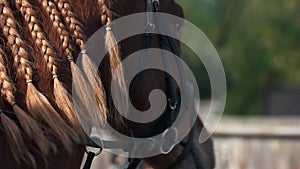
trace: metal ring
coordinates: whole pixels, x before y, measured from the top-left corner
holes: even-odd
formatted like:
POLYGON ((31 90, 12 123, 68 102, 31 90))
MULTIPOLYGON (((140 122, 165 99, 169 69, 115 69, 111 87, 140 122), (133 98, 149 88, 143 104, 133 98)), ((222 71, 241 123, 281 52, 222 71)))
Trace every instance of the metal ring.
POLYGON ((156 27, 156 25, 152 23, 147 23, 146 28, 146 29, 149 33, 150 30, 154 31, 156 27))
POLYGON ((11 104, 12 108, 13 107, 18 103, 14 102, 12 103, 11 104))
POLYGON ((58 78, 58 75, 53 75, 52 79, 54 80, 54 79, 58 78))
POLYGON ((74 62, 74 58, 72 57, 71 57, 67 59, 69 62, 74 62))
POLYGON ((111 31, 112 30, 110 26, 107 26, 106 29, 106 31, 111 31))
POLYGON ((170 107, 172 110, 176 110, 178 103, 178 101, 175 101, 173 105, 172 103, 172 99, 168 99, 170 106, 170 107))
POLYGON ((31 79, 27 80, 26 79, 26 84, 32 83, 34 81, 31 79))
MULTIPOLYGON (((95 156, 97 156, 101 154, 103 150, 102 146, 101 148, 100 146, 99 149, 97 152, 93 152, 95 154, 95 156)), ((85 150, 85 151, 87 154, 92 151, 87 150, 88 145, 87 147, 86 145, 85 150)))
POLYGON ((172 145, 168 148, 169 149, 165 151, 163 148, 163 145, 161 145, 160 150, 161 153, 164 154, 169 154, 177 144, 178 135, 178 131, 176 127, 174 127, 170 129, 169 128, 164 131, 162 135, 163 140, 165 136, 172 130, 174 130, 175 136, 174 140, 172 141, 174 142, 173 145, 172 145))
POLYGON ((87 51, 88 50, 84 49, 80 52, 83 54, 87 54, 87 51))
MULTIPOLYGON (((96 142, 100 142, 101 146, 97 147, 99 149, 97 152, 93 152, 95 153, 95 156, 97 156, 101 154, 103 150, 103 142, 99 137, 95 136, 90 136, 91 140, 95 141, 94 142, 98 141, 96 142)), ((96 149, 96 147, 86 146, 85 148, 85 152, 88 153, 93 151, 89 151, 88 152, 87 147, 90 147, 96 149)))
MULTIPOLYGON (((98 136, 94 135, 89 137, 91 138, 90 139, 98 145, 100 147, 92 147, 92 148, 96 149, 97 148, 100 150, 95 153, 94 151, 95 155, 96 156, 97 156, 101 154, 103 150, 104 144, 103 142, 98 136), (99 145, 100 142, 101 145, 99 145)), ((87 146, 86 145, 85 150, 86 153, 91 152, 93 151, 88 151, 87 148, 87 147, 91 147, 92 146, 87 146)))

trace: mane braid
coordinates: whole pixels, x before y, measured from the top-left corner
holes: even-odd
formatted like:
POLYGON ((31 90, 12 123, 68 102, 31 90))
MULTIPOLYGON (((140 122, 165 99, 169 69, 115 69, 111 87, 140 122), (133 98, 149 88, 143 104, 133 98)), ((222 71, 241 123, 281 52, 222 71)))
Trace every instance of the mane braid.
MULTIPOLYGON (((107 117, 107 112, 106 97, 102 82, 97 70, 96 66, 93 63, 89 57, 84 51, 82 54, 82 68, 90 84, 92 84, 97 101, 99 107, 101 111, 99 115, 100 116, 104 119, 108 118, 107 117)), ((85 48, 85 44, 87 40, 86 35, 85 35, 83 26, 79 20, 76 18, 78 18, 71 7, 69 0, 54 0, 66 24, 68 29, 71 33, 75 42, 79 48, 80 48, 83 52, 85 48)))
MULTIPOLYGON (((106 75, 108 76, 106 77, 113 77, 115 76, 117 81, 118 87, 119 88, 114 90, 120 90, 119 95, 115 98, 117 103, 121 105, 123 108, 123 110, 128 111, 128 100, 129 98, 127 89, 124 77, 124 74, 123 69, 121 63, 121 53, 118 44, 110 26, 113 18, 112 13, 110 10, 111 2, 106 0, 98 0, 98 5, 100 13, 100 21, 103 26, 106 26, 105 45, 108 52, 110 64, 110 71, 106 71, 111 74, 106 75), (117 72, 116 70, 119 66, 119 70, 117 72)), ((110 107, 109 105, 110 110, 114 115, 114 119, 116 119, 120 121, 124 124, 123 119, 115 108, 113 103, 112 96, 110 95, 109 99, 110 107)), ((111 90, 108 93, 112 94, 111 90)))
POLYGON ((92 105, 98 103, 94 103, 94 97, 89 94, 92 90, 92 88, 88 82, 83 75, 81 71, 75 63, 73 57, 72 53, 70 49, 74 49, 73 48, 69 35, 69 33, 61 18, 61 16, 55 4, 52 0, 39 0, 41 3, 43 7, 47 12, 52 22, 52 24, 54 28, 60 36, 60 38, 64 54, 70 62, 70 66, 73 79, 73 88, 75 88, 75 93, 80 100, 82 104, 82 106, 77 106, 80 112, 88 112, 87 116, 85 120, 89 120, 96 125, 106 122, 106 119, 103 118, 103 116, 99 116, 99 113, 104 113, 98 105, 92 105))
POLYGON ((71 132, 72 132, 60 116, 51 105, 45 96, 38 91, 34 85, 32 80, 34 64, 29 60, 29 53, 27 50, 26 45, 19 31, 21 29, 16 26, 20 25, 14 17, 7 1, 6 0, 2 0, 3 9, 1 15, 1 26, 4 35, 7 40, 7 43, 11 50, 13 57, 14 62, 14 66, 17 70, 17 77, 25 79, 27 84, 27 91, 25 95, 25 99, 28 111, 36 120, 43 122, 43 124, 47 125, 51 134, 55 137, 60 140, 67 149, 71 149, 72 143, 69 137, 71 132))
POLYGON ((84 27, 81 22, 76 18, 78 18, 75 13, 74 13, 69 1, 70 0, 54 0, 55 3, 61 14, 62 15, 65 22, 74 39, 76 43, 80 48, 82 51, 85 47, 85 44, 87 40, 87 38, 84 32, 84 27))
MULTIPOLYGON (((53 78, 54 84, 53 92, 54 94, 56 104, 63 114, 63 115, 74 128, 78 134, 82 137, 84 136, 82 129, 77 118, 71 96, 65 88, 59 79, 57 73, 57 69, 58 69, 56 60, 58 57, 56 52, 46 37, 45 33, 43 31, 41 23, 38 18, 33 7, 28 0, 24 0, 20 1, 16 0, 16 7, 20 12, 28 26, 29 31, 31 32, 31 36, 35 43, 39 48, 40 54, 43 59, 46 63, 48 71, 50 72, 53 78)), ((77 141, 79 140, 74 140, 77 141)))
MULTIPOLYGON (((39 129, 37 124, 31 117, 27 115, 25 111, 20 108, 16 103, 13 93, 16 89, 14 84, 7 72, 7 69, 5 65, 4 58, 6 58, 6 54, 2 50, 2 45, 0 51, 0 77, 1 95, 8 103, 12 105, 13 109, 17 116, 19 120, 22 127, 27 135, 32 136, 32 135, 36 136, 40 136, 39 129)), ((22 160, 28 164, 36 168, 36 164, 33 156, 30 152, 25 143, 23 139, 23 134, 21 130, 17 125, 17 124, 4 114, 0 113, 0 117, 6 138, 8 139, 10 151, 14 158, 18 163, 22 160), (27 160, 24 158, 27 157, 27 160)), ((34 137, 37 139, 36 141, 37 145, 41 141, 40 137, 34 137)), ((0 1, 1 7, 3 11, 3 2, 0 1)), ((44 147, 43 145, 39 147, 44 147)), ((2 41, 2 36, 1 39, 2 41)))
MULTIPOLYGON (((12 107, 14 111, 14 112, 17 116, 25 135, 27 135, 30 140, 36 143, 38 149, 41 154, 46 155, 49 151, 49 147, 55 148, 54 144, 46 140, 48 139, 44 136, 42 129, 39 126, 37 122, 24 111, 16 102, 15 98, 13 94, 16 89, 15 85, 8 74, 5 65, 4 58, 6 58, 6 54, 2 51, 2 47, 1 45, 0 54, 0 77, 1 95, 12 107)), ((19 154, 14 152, 13 152, 15 154, 19 154)), ((23 152, 27 152, 25 151, 23 150, 23 152)))

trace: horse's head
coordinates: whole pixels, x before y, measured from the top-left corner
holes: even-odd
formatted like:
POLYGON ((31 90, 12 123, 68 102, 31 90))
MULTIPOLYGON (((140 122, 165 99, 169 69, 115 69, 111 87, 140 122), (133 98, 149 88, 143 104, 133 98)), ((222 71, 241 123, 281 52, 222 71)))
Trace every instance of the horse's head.
MULTIPOLYGON (((110 88, 113 75, 118 77, 117 83, 120 90, 118 94, 118 102, 122 102, 130 97, 133 105, 141 110, 145 110, 149 105, 147 98, 149 93, 154 89, 160 89, 166 92, 170 86, 174 88, 174 95, 178 95, 178 89, 175 83, 169 79, 171 86, 166 85, 166 74, 155 70, 144 72, 141 76, 138 84, 132 93, 126 90, 124 76, 122 71, 115 71, 122 60, 134 52, 143 49, 144 35, 139 35, 128 38, 116 45, 114 34, 110 27, 112 22, 116 19, 133 13, 144 12, 147 6, 147 1, 120 0, 116 1, 104 0, 40 0, 36 1, 24 0, 9 1, 5 0, 0 0, 0 80, 1 92, 0 113, 2 133, 6 134, 7 142, 0 139, 1 147, 8 143, 14 158, 19 164, 26 163, 40 168, 44 165, 39 161, 40 156, 45 162, 46 158, 55 159, 55 154, 74 152, 73 147, 77 147, 76 151, 82 151, 82 144, 86 145, 90 142, 88 137, 81 127, 77 112, 85 112, 86 123, 108 123, 120 132, 126 134, 129 128, 133 130, 135 137, 153 136, 154 126, 160 126, 163 132, 164 128, 164 120, 170 116, 170 112, 164 113, 159 120, 145 124, 134 123, 123 118, 118 112, 114 105, 110 88), (107 27, 103 40, 103 45, 109 50, 99 68, 93 64, 93 59, 89 57, 85 47, 87 41, 100 27, 107 27), (77 56, 82 56, 81 65, 76 65, 77 56), (74 102, 73 97, 79 98, 80 102, 74 102)), ((208 150, 204 149, 194 141, 193 137, 189 137, 181 144, 175 147, 171 153, 144 159, 147 163, 156 168, 168 168, 179 158, 185 161, 176 166, 180 168, 188 162, 182 159, 187 156, 188 161, 196 161, 194 168, 199 168, 202 162, 210 163, 209 156, 205 157, 208 150), (200 152, 201 157, 197 157, 196 152, 200 152), (190 147, 194 145, 194 149, 190 147)), ((173 0, 160 1, 155 0, 150 3, 159 3, 161 12, 183 17, 183 9, 173 0)), ((166 48, 171 51, 175 47, 180 54, 180 45, 178 41, 165 38, 174 44, 166 48)), ((153 34, 152 47, 160 47, 162 38, 153 34)), ((171 31, 178 31, 175 24, 171 31)), ((49 168, 58 166, 50 164, 49 168)), ((199 120, 199 125, 202 129, 202 124, 199 120)), ((11 167, 16 168, 12 162, 11 167)), ((124 108, 128 104, 124 102, 124 108)), ((72 155, 68 154, 71 160, 72 155)), ((213 166, 213 163, 206 166, 213 166)))

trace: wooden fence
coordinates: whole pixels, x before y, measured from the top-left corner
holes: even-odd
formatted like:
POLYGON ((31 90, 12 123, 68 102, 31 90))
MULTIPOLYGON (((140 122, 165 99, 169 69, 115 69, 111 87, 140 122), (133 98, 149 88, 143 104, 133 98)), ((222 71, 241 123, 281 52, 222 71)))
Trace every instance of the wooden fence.
POLYGON ((217 165, 216 169, 300 169, 300 117, 266 117, 248 118, 229 117, 221 119, 222 121, 214 136, 215 146, 215 152, 217 161, 217 165))

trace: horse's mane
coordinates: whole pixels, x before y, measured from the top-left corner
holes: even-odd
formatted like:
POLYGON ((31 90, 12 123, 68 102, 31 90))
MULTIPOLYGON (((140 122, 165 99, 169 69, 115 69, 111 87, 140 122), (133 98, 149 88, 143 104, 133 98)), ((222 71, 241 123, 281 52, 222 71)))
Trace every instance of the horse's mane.
MULTIPOLYGON (((108 69, 100 75, 94 77, 90 70, 97 69, 88 57, 83 57, 84 67, 81 71, 74 62, 79 51, 84 49, 87 38, 101 26, 109 26, 113 19, 113 15, 110 9, 111 1, 102 0, 77 2, 78 0, 74 0, 72 4, 67 0, 41 0, 37 1, 23 0, 10 1, 6 0, 0 0, 0 47, 0 75, 1 97, 1 108, 13 112, 18 118, 17 122, 4 113, 0 113, 3 131, 6 135, 15 159, 19 162, 23 160, 33 164, 36 162, 32 153, 39 152, 43 158, 48 152, 57 150, 55 142, 59 141, 67 150, 71 150, 73 142, 82 142, 85 137, 77 118, 71 96, 72 81, 70 77, 76 77, 74 83, 82 84, 85 80, 98 82, 93 87, 98 105, 94 111, 88 111, 86 107, 83 111, 87 111, 90 117, 103 122, 113 119, 115 123, 122 124, 122 119, 113 107, 111 97, 105 93, 110 93, 107 84, 114 70, 121 61, 118 46, 115 46, 109 50, 108 69), (87 25, 93 17, 98 18, 98 23, 94 25, 87 25), (36 146, 28 146, 28 141, 36 146), (87 31, 87 27, 92 28, 87 31)), ((81 85, 76 94, 82 99, 83 105, 88 105, 91 98, 83 94, 90 92, 88 86, 81 85)), ((107 31, 105 38, 106 46, 111 46, 115 39, 111 31, 107 31)), ((121 87, 125 83, 123 78, 119 78, 121 87)), ((122 77, 122 72, 116 76, 122 77)))

